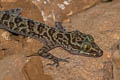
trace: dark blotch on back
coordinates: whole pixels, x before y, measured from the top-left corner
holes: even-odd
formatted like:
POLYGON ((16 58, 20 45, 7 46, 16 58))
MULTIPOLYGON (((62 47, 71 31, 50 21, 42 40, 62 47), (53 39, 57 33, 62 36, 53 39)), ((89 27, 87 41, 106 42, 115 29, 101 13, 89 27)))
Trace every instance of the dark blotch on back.
POLYGON ((6 22, 5 20, 4 25, 7 26, 8 26, 8 21, 6 22))
POLYGON ((71 42, 71 38, 70 33, 66 33, 68 34, 64 34, 67 36, 68 40, 68 44, 71 44, 70 40, 71 42))
POLYGON ((27 32, 27 30, 25 29, 23 29, 21 30, 22 34, 26 34, 27 32))
POLYGON ((14 23, 13 22, 9 22, 9 26, 11 30, 14 26, 14 23))
POLYGON ((72 42, 74 42, 75 44, 76 41, 75 37, 74 39, 73 37, 72 42))
POLYGON ((43 36, 47 37, 48 39, 49 41, 50 39, 48 35, 47 32, 44 32, 43 36))
POLYGON ((38 29, 39 33, 42 33, 44 31, 45 25, 41 23, 38 25, 38 29))
POLYGON ((55 28, 50 28, 48 31, 49 36, 51 36, 52 41, 55 42, 57 41, 53 38, 53 34, 57 31, 55 31, 55 28))
POLYGON ((0 24, 2 24, 2 20, 0 20, 0 24))
POLYGON ((18 17, 15 18, 15 23, 17 23, 17 24, 21 22, 22 20, 22 18, 18 17))
POLYGON ((50 28, 48 32, 49 34, 51 36, 56 32, 54 28, 51 28, 51 30, 50 28))
POLYGON ((32 28, 34 27, 34 23, 35 24, 33 20, 28 20, 27 22, 29 27, 32 28))
POLYGON ((9 22, 10 27, 11 26, 14 26, 14 23, 13 22, 9 22))
POLYGON ((59 33, 57 35, 57 40, 59 38, 63 38, 63 35, 59 33))
POLYGON ((68 33, 66 34, 65 34, 69 40, 70 38, 71 40, 70 34, 68 33))
POLYGON ((22 23, 22 24, 19 25, 19 27, 25 27, 26 25, 22 23))
POLYGON ((4 14, 1 19, 2 20, 9 20, 10 16, 9 14, 4 14))

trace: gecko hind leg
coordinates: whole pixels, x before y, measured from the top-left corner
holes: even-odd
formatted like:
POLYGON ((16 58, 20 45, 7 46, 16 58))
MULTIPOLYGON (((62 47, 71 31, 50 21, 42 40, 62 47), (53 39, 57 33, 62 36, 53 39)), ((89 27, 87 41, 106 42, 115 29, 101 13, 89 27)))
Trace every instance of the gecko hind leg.
POLYGON ((12 9, 0 11, 0 13, 3 13, 12 14, 17 16, 21 14, 22 10, 21 8, 14 8, 12 9))
POLYGON ((47 52, 49 51, 54 48, 50 48, 50 46, 43 46, 38 52, 38 54, 42 57, 53 61, 53 64, 50 63, 46 65, 56 65, 57 68, 59 66, 59 62, 69 62, 67 59, 69 58, 64 59, 56 57, 53 55, 47 52))
POLYGON ((60 31, 65 32, 66 31, 63 26, 61 22, 55 22, 55 27, 60 31))
POLYGON ((61 58, 56 57, 53 55, 47 52, 51 50, 51 48, 47 46, 43 46, 38 52, 38 53, 30 55, 31 56, 27 56, 27 57, 36 56, 41 56, 42 57, 53 61, 53 64, 49 63, 46 65, 52 65, 50 66, 56 65, 57 68, 59 66, 59 62, 70 62, 66 59, 70 59, 68 58, 63 59, 60 57, 61 58))
POLYGON ((54 66, 55 64, 57 68, 59 66, 59 62, 68 62, 69 63, 68 59, 69 59, 69 57, 67 58, 63 58, 65 59, 59 58, 58 58, 54 60, 53 59, 53 63, 49 63, 46 65, 54 66))

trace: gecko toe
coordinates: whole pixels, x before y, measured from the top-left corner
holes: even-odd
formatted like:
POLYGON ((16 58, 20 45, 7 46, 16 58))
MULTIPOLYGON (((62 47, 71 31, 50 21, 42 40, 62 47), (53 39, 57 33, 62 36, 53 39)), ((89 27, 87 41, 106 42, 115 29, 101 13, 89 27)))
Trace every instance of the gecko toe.
POLYGON ((59 61, 65 62, 69 62, 70 57, 68 57, 64 59, 60 58, 59 57, 59 61))
POLYGON ((59 66, 59 62, 65 62, 69 63, 68 59, 70 59, 70 57, 68 57, 64 59, 60 58, 58 58, 54 60, 53 59, 53 63, 49 63, 46 65, 54 66, 54 64, 57 68, 59 66))
POLYGON ((46 64, 50 66, 54 66, 58 67, 59 66, 59 62, 55 62, 55 61, 52 63, 51 63, 46 64))

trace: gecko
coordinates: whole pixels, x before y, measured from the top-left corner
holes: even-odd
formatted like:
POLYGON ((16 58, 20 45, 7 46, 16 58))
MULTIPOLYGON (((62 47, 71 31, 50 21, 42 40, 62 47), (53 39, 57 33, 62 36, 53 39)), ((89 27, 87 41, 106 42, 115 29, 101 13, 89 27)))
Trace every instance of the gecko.
POLYGON ((22 9, 20 8, 12 8, 12 9, 0 11, 0 29, 3 29, 8 31, 12 33, 13 33, 27 37, 30 37, 39 40, 44 44, 43 47, 38 50, 39 51, 29 56, 40 56, 46 59, 53 61, 53 63, 48 64, 50 65, 54 65, 59 66, 59 62, 69 62, 68 58, 64 58, 58 57, 55 56, 48 52, 51 50, 57 47, 60 47, 67 51, 71 54, 76 55, 80 55, 88 57, 101 57, 103 54, 103 50, 96 44, 92 35, 83 33, 77 30, 69 31, 67 31, 64 27, 61 22, 55 22, 55 26, 53 27, 47 25, 41 22, 37 21, 27 18, 24 17, 20 15, 22 11, 22 9))

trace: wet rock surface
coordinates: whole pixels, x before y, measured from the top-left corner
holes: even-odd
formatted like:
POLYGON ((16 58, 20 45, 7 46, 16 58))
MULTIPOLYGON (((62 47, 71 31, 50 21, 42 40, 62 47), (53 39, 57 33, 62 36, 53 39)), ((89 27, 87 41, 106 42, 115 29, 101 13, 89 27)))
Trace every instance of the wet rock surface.
POLYGON ((37 52, 43 45, 40 41, 33 39, 29 38, 25 38, 21 36, 16 36, 4 30, 0 30, 0 66, 0 80, 112 80, 119 76, 113 76, 116 75, 118 71, 114 71, 115 66, 119 66, 119 57, 116 61, 116 57, 114 58, 113 59, 115 52, 111 52, 111 48, 114 43, 120 39, 120 23, 119 25, 120 19, 119 20, 120 15, 119 13, 120 1, 116 0, 109 3, 98 3, 101 1, 97 0, 79 0, 81 1, 75 0, 63 0, 59 1, 55 0, 51 1, 52 0, 1 0, 1 4, 2 6, 1 10, 12 8, 16 8, 19 7, 23 9, 23 11, 21 15, 34 20, 38 20, 49 25, 54 26, 54 21, 62 21, 67 31, 79 30, 84 33, 92 34, 96 42, 103 49, 104 53, 103 57, 97 58, 91 58, 69 54, 69 53, 61 48, 57 48, 49 52, 56 56, 60 56, 60 54, 63 58, 70 57, 69 63, 60 63, 60 65, 57 69, 55 66, 49 66, 45 64, 50 63, 52 62, 50 61, 42 58, 38 56, 30 57, 25 57, 27 56, 37 52), (114 63, 112 62, 114 59, 114 63))

